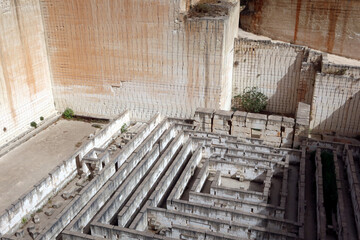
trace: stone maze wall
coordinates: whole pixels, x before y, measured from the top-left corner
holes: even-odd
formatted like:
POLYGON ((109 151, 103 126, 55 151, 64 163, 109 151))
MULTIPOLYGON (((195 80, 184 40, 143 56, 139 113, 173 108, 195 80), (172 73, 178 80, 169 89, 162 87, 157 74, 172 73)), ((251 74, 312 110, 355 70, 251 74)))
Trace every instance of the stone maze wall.
POLYGON ((329 184, 324 182, 324 174, 322 154, 323 152, 331 153, 333 157, 335 178, 336 178, 336 186, 337 196, 336 211, 334 215, 337 226, 335 228, 338 239, 358 239, 359 223, 359 213, 358 209, 359 205, 358 197, 360 192, 358 184, 359 179, 359 175, 358 171, 359 167, 359 157, 360 145, 351 145, 339 143, 334 143, 309 139, 307 144, 308 148, 308 152, 315 152, 315 162, 316 200, 317 234, 317 238, 322 239, 326 239, 329 233, 327 226, 326 208, 324 204, 326 194, 324 184, 329 184))
POLYGON ((340 239, 356 239, 360 224, 358 220, 359 194, 359 168, 360 146, 309 139, 305 133, 309 133, 309 104, 299 104, 297 118, 290 121, 279 116, 197 109, 195 120, 165 118, 158 114, 145 123, 132 122, 126 132, 121 132, 122 122, 130 122, 129 115, 127 111, 90 141, 79 155, 78 164, 72 164, 71 173, 67 174, 68 185, 48 187, 50 200, 36 205, 31 211, 10 215, 11 207, 2 216, 0 225, 3 240, 26 238, 39 239, 54 239, 61 236, 63 240, 72 239, 189 239, 306 239, 306 234, 316 234, 321 240, 328 235, 324 197, 324 176, 322 166, 322 152, 332 153, 338 198, 333 230, 340 239), (282 143, 283 139, 273 142, 261 137, 268 131, 278 131, 278 126, 286 132, 290 132, 299 143, 299 150, 274 146, 282 143), (240 127, 239 121, 250 128, 255 128, 256 132, 231 134, 235 126, 240 127), (306 196, 305 187, 315 188, 308 190, 317 198, 312 205, 306 196), (315 223, 315 232, 306 233, 306 221, 315 223), (306 168, 314 168, 314 175, 305 177, 310 172, 306 168), (310 219, 306 211, 312 212, 317 219, 310 219), (312 165, 310 156, 315 150, 315 157, 312 165), (305 183, 313 176, 315 184, 305 183), (30 221, 20 224, 25 215, 30 221), (12 229, 7 226, 9 222, 13 223, 12 229), (204 131, 203 127, 208 127, 211 131, 204 131))
MULTIPOLYGON (((145 121, 158 111, 166 116, 191 118, 198 107, 230 110, 231 99, 248 87, 258 87, 269 99, 268 112, 294 117, 299 101, 312 105, 312 133, 329 133, 352 137, 360 134, 360 126, 357 121, 359 110, 359 67, 351 66, 346 61, 340 65, 327 60, 326 54, 302 46, 265 40, 249 39, 237 34, 240 8, 239 1, 221 2, 228 12, 225 16, 189 16, 190 6, 200 1, 176 0, 172 1, 160 0, 89 1, 73 0, 36 0, 15 2, 7 0, 1 2, 1 26, 0 110, 4 113, 0 118, 0 146, 5 144, 30 129, 31 121, 40 122, 40 117, 47 117, 70 106, 77 114, 92 117, 113 118, 126 109, 131 109, 132 119, 145 121)), ((266 6, 273 6, 269 1, 266 6)))
POLYGON ((300 103, 298 107, 297 117, 296 119, 277 115, 269 115, 254 113, 250 113, 239 111, 229 111, 199 108, 195 113, 195 120, 202 131, 209 131, 221 134, 229 134, 241 138, 257 138, 264 144, 276 147, 286 147, 299 146, 303 138, 308 136, 309 130, 309 121, 310 107, 308 104, 300 103))
MULTIPOLYGON (((114 135, 118 134, 120 128, 125 124, 130 124, 129 110, 124 113, 94 136, 90 137, 85 144, 69 158, 65 160, 51 171, 48 176, 42 179, 27 193, 22 196, 8 208, 0 214, 0 235, 16 227, 18 227, 24 217, 29 215, 35 212, 47 203, 48 199, 58 193, 62 188, 68 184, 71 179, 75 177, 78 173, 77 169, 78 159, 82 158, 86 159, 86 155, 91 149, 109 146, 109 140, 114 135)), ((82 161, 83 166, 81 167, 83 174, 88 175, 90 170, 86 165, 86 161, 82 161)))
POLYGON ((21 228, 16 228, 1 237, 3 239, 17 239, 23 237, 38 239, 52 239, 61 235, 63 239, 122 239, 249 239, 303 239, 304 211, 304 188, 302 172, 305 163, 302 151, 261 145, 257 139, 248 139, 248 143, 238 141, 237 137, 227 134, 214 133, 194 130, 197 126, 180 120, 164 118, 156 114, 145 124, 131 124, 126 133, 115 132, 106 136, 108 140, 95 145, 80 157, 81 167, 73 170, 82 173, 82 179, 74 178, 78 187, 70 190, 66 187, 59 192, 55 198, 63 199, 62 204, 46 203, 41 212, 36 212, 28 223, 21 228), (290 176, 289 169, 295 172, 290 176))

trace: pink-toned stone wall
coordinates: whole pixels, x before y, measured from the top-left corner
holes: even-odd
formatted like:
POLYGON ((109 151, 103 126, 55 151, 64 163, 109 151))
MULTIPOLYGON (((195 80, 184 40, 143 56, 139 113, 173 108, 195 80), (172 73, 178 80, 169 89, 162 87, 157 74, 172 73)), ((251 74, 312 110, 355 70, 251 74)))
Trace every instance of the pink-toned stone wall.
POLYGON ((43 25, 39 2, 38 0, 19 0, 15 1, 7 0, 1 0, 0 5, 0 109, 0 145, 5 144, 6 142, 30 128, 30 121, 40 122, 40 116, 47 117, 55 112, 54 104, 52 95, 50 74, 46 50, 43 25))
POLYGON ((170 0, 111 0, 107 1, 59 0, 40 0, 42 9, 49 56, 53 79, 53 89, 56 107, 59 111, 71 106, 77 114, 96 116, 114 116, 126 109, 133 110, 133 119, 145 119, 158 111, 168 116, 191 117, 197 107, 230 108, 232 68, 227 68, 227 62, 232 61, 232 52, 239 14, 239 4, 234 6, 229 16, 210 18, 186 18, 181 6, 196 1, 170 0))
POLYGON ((245 29, 258 34, 267 36, 275 39, 306 46, 323 51, 356 59, 360 59, 360 23, 360 1, 356 0, 253 0, 249 0, 248 7, 241 14, 241 26, 245 29))

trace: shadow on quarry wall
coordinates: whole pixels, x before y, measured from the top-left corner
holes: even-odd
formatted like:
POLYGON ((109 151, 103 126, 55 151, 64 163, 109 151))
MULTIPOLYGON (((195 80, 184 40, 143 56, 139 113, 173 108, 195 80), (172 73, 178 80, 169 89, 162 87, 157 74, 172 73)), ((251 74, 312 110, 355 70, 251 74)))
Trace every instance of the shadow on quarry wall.
MULTIPOLYGON (((260 113, 269 114, 273 114, 284 115, 290 117, 294 117, 296 110, 298 102, 298 93, 297 91, 299 87, 301 67, 301 59, 299 56, 288 68, 285 74, 279 79, 281 80, 273 79, 277 77, 272 75, 275 70, 271 69, 267 72, 257 72, 257 76, 254 74, 245 77, 253 80, 248 81, 244 80, 248 83, 245 87, 257 87, 262 90, 265 95, 269 95, 267 90, 273 90, 276 83, 276 88, 273 95, 268 98, 268 103, 266 109, 260 113), (265 77, 258 79, 256 79, 262 75, 265 77)), ((245 110, 241 108, 240 99, 235 97, 232 100, 232 104, 233 108, 239 108, 239 110, 245 110)), ((243 81, 244 77, 243 78, 239 77, 236 81, 243 81)), ((237 94, 242 94, 242 91, 239 90, 237 94)), ((307 93, 305 91, 304 95, 307 93)))
MULTIPOLYGON (((325 134, 345 136, 351 137, 355 137, 360 136, 360 123, 359 119, 360 115, 360 91, 359 91, 351 97, 346 100, 345 104, 344 104, 325 119, 315 126, 312 125, 316 124, 312 122, 317 119, 311 119, 310 129, 311 133, 316 134, 325 134)), ((319 112, 315 108, 321 106, 313 106, 313 112, 311 117, 314 117, 315 114, 319 112)), ((326 110, 324 105, 320 105, 324 108, 319 110, 322 115, 326 110)), ((317 117, 321 117, 321 115, 317 117)))
POLYGON ((297 101, 297 89, 299 88, 299 84, 301 68, 301 64, 302 54, 301 57, 297 57, 295 61, 289 66, 286 73, 276 84, 276 90, 274 94, 269 98, 267 108, 266 106, 266 111, 270 112, 274 114, 284 115, 290 117, 294 117, 296 110, 298 102, 297 101))

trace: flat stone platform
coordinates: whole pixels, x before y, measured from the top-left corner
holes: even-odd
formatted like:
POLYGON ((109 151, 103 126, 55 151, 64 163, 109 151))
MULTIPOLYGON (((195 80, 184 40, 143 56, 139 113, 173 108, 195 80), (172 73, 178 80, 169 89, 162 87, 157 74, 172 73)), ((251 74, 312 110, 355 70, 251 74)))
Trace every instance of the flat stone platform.
POLYGON ((22 195, 31 189, 38 181, 47 176, 50 171, 57 165, 69 157, 80 147, 81 143, 85 142, 90 134, 100 130, 92 126, 92 123, 72 120, 67 120, 61 119, 38 134, 19 146, 15 148, 0 158, 0 213, 22 195))

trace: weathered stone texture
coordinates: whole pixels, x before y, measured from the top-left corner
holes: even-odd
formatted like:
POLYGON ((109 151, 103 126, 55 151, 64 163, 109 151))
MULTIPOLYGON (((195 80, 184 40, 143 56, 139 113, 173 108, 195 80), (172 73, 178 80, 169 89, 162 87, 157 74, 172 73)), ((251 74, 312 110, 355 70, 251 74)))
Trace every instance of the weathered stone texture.
POLYGON ((46 51, 46 46, 43 33, 43 25, 40 8, 38 0, 21 0, 17 1, 3 0, 0 3, 0 109, 0 146, 12 138, 30 127, 30 122, 34 121, 39 122, 41 116, 46 117, 55 112, 53 101, 50 78, 49 68, 46 51))
POLYGON ((241 15, 241 26, 245 29, 255 33, 271 37, 271 38, 308 46, 319 50, 336 54, 352 58, 359 59, 360 53, 360 37, 359 39, 360 28, 359 24, 360 1, 356 0, 341 1, 337 0, 330 0, 326 1, 320 0, 298 0, 294 1, 290 0, 249 0, 248 7, 241 15))
POLYGON ((232 95, 235 96, 241 93, 247 88, 256 87, 269 98, 268 104, 266 110, 271 112, 285 114, 294 114, 297 106, 297 91, 299 83, 302 63, 304 56, 305 48, 288 44, 276 43, 268 41, 258 41, 241 38, 235 40, 234 53, 234 61, 233 80, 232 95))
POLYGON ((134 110, 134 119, 145 119, 158 111, 169 116, 191 117, 197 107, 230 108, 232 67, 227 66, 234 56, 232 52, 239 16, 239 3, 233 7, 229 16, 213 18, 186 18, 180 7, 189 3, 182 1, 154 0, 94 1, 72 0, 41 0, 46 35, 53 78, 55 104, 60 111, 70 105, 77 113, 94 116, 113 116, 128 108, 134 110))
POLYGON ((311 106, 308 104, 302 103, 300 102, 298 106, 296 117, 295 131, 294 138, 294 147, 299 147, 302 143, 302 141, 307 139, 309 134, 310 118, 310 114, 311 106))
POLYGON ((317 74, 316 79, 312 107, 310 128, 312 133, 316 133, 320 134, 325 133, 335 133, 339 135, 350 136, 356 136, 360 134, 360 121, 359 123, 360 115, 360 83, 359 79, 340 75, 326 74, 317 74))

